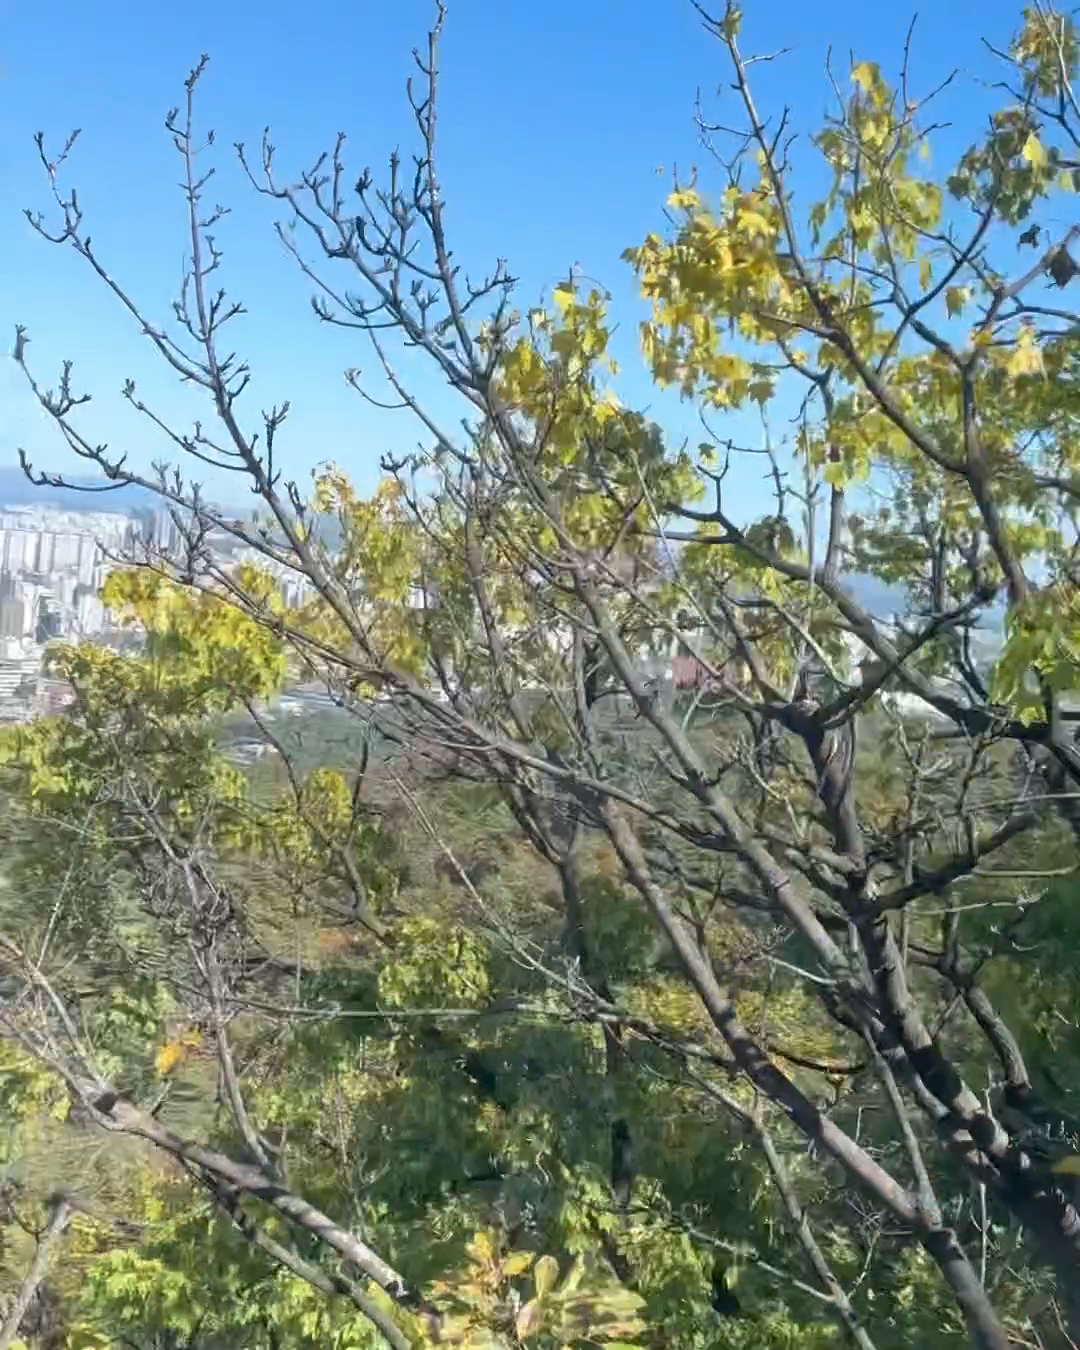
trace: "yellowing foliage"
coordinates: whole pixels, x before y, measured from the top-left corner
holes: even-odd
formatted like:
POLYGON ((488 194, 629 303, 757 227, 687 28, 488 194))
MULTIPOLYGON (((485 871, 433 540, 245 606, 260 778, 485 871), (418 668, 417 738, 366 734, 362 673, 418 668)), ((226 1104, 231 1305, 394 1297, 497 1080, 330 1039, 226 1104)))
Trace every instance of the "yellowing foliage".
POLYGON ((202 1034, 196 1029, 187 1029, 165 1042, 158 1050, 155 1056, 155 1067, 159 1075, 166 1077, 186 1061, 202 1044, 202 1034))

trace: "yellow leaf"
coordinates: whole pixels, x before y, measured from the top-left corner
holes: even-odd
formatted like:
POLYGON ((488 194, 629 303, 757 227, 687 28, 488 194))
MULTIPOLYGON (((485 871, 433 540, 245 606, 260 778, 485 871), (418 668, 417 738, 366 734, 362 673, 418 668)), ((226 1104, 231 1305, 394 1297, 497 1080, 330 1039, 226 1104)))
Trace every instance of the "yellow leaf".
POLYGON ((508 1255, 502 1264, 503 1274, 508 1277, 513 1277, 523 1274, 529 1269, 533 1262, 535 1254, 527 1251, 517 1251, 508 1255))
POLYGON ((1050 1169, 1054 1174, 1075 1177, 1080 1177, 1080 1155, 1071 1155, 1057 1161, 1050 1169))
POLYGON ((1040 168, 1045 167, 1048 161, 1047 152, 1033 132, 1029 133, 1021 150, 1022 157, 1034 168, 1040 168))
POLYGON ((744 233, 752 238, 763 238, 768 236, 770 232, 770 226, 768 220, 759 213, 751 210, 741 211, 738 217, 738 226, 744 233))
POLYGON ((945 292, 946 307, 949 315, 954 317, 960 314, 970 297, 970 287, 964 286, 948 286, 945 292))
POLYGON ((850 478, 850 472, 847 465, 842 460, 828 463, 825 467, 823 476, 827 484, 831 487, 842 489, 850 478))
POLYGON ((1006 369, 1009 375, 1015 377, 1045 374, 1042 352, 1036 344, 1034 333, 1030 326, 1025 325, 1018 334, 1015 347, 1006 364, 1006 369))
POLYGON ((924 289, 928 288, 932 282, 933 272, 933 267, 931 259, 927 257, 920 258, 919 269, 919 274, 920 286, 924 289))
POLYGON ((724 18, 721 23, 721 32, 724 38, 730 41, 735 39, 739 33, 743 16, 743 11, 733 4, 729 4, 724 18))
POLYGON ((533 1274, 537 1300, 541 1299, 553 1288, 559 1272, 558 1262, 551 1255, 544 1255, 537 1262, 533 1274))
POLYGON ((699 205, 700 199, 698 194, 691 188, 677 190, 669 195, 668 204, 673 210, 691 211, 699 205))
POLYGON ((865 93, 869 93, 879 79, 879 68, 875 62, 865 61, 857 64, 853 69, 851 75, 852 81, 862 89, 865 93))
POLYGON ((169 1041, 159 1049, 155 1058, 155 1066, 159 1074, 163 1076, 168 1075, 184 1057, 184 1045, 178 1040, 169 1041))
POLYGON ((486 1263, 493 1259, 495 1252, 495 1245, 491 1233, 485 1230, 478 1230, 474 1235, 468 1247, 471 1256, 480 1263, 486 1263))
POLYGON ((197 1029, 188 1029, 166 1043, 159 1049, 155 1058, 155 1064, 159 1074, 166 1075, 181 1062, 187 1059, 190 1053, 200 1047, 203 1038, 197 1029))
POLYGON ((558 284, 553 291, 553 297, 556 304, 561 313, 565 314, 570 307, 576 302, 576 289, 571 281, 558 284))

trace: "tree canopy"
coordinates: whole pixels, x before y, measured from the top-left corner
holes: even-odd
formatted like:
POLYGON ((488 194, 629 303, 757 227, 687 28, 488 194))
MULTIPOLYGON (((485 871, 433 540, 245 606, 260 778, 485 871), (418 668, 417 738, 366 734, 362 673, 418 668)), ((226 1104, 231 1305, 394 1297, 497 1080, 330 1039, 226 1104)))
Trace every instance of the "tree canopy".
POLYGON ((110 481, 156 491, 180 542, 125 558, 103 597, 143 635, 137 651, 59 645, 51 657, 77 695, 71 710, 5 734, 6 843, 0 948, 0 1076, 13 1280, 0 1345, 187 1347, 674 1347, 1071 1346, 1080 1338, 1080 1016, 1073 961, 1080 837, 1077 312, 1071 311, 1080 143, 1075 22, 1036 0, 1000 60, 999 108, 954 165, 935 168, 935 92, 919 97, 907 50, 895 85, 868 59, 828 72, 835 110, 806 135, 829 184, 816 203, 801 188, 794 111, 758 108, 738 7, 702 19, 739 101, 738 125, 700 124, 708 168, 670 192, 665 226, 625 252, 647 310, 640 341, 647 372, 699 410, 703 439, 692 447, 619 398, 608 293, 571 272, 542 307, 521 311, 507 263, 471 277, 456 262, 435 145, 441 6, 409 87, 417 147, 380 177, 347 167, 343 139, 294 180, 279 169, 271 140, 238 152, 251 186, 282 214, 279 237, 312 285, 315 319, 350 331, 381 381, 347 373, 359 397, 397 408, 420 429, 416 453, 384 457, 379 485, 365 496, 346 465, 322 465, 309 489, 282 475, 288 404, 250 414, 247 367, 222 335, 242 308, 226 294, 195 101, 205 59, 167 122, 180 165, 192 248, 172 328, 155 325, 92 242, 67 161, 38 141, 53 206, 30 223, 93 270, 177 377, 206 395, 205 420, 176 427, 124 388, 176 461, 148 475, 84 434, 72 365, 50 390, 18 329, 13 355, 61 440, 110 481), (325 690, 353 733, 317 749, 272 714, 275 696, 297 682, 325 690), (401 349, 417 350, 458 400, 460 418, 447 424, 402 375, 401 349), (248 521, 214 506, 196 482, 208 463, 255 495, 248 521), (739 506, 739 465, 764 469, 774 501, 757 520, 739 506), (228 758, 225 728, 241 720, 270 752, 246 771, 228 758), (889 585, 894 614, 860 600, 859 577, 889 585), (757 409, 765 439, 748 447, 733 430, 757 409))

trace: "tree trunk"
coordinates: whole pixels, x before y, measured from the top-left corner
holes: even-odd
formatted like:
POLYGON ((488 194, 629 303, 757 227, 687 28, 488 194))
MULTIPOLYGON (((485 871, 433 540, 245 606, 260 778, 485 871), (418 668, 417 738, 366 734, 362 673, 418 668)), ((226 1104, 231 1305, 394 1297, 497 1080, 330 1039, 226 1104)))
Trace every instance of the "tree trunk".
POLYGON ((14 1302, 0 1325, 0 1350, 9 1350, 17 1335, 22 1322, 47 1274, 56 1244, 69 1225, 74 1209, 67 1199, 57 1195, 51 1202, 49 1223, 38 1241, 37 1249, 29 1269, 16 1294, 14 1302))

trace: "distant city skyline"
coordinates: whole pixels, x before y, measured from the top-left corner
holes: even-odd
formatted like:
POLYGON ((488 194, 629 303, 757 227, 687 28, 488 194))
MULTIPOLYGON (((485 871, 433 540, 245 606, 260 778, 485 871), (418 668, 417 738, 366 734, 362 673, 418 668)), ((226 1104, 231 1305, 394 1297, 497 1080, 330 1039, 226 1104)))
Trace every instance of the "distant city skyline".
MULTIPOLYGON (((0 472, 0 722, 22 721, 63 706, 71 691, 48 675, 45 659, 50 644, 59 640, 90 641, 120 648, 139 638, 129 624, 118 622, 100 598, 107 574, 123 559, 136 556, 148 541, 165 556, 178 550, 181 534, 167 506, 158 499, 132 499, 126 509, 101 509, 103 503, 119 500, 120 494, 75 494, 69 507, 45 500, 5 502, 0 472)), ((224 561, 266 563, 254 550, 245 548, 223 531, 208 541, 224 561)), ((301 605, 307 592, 305 579, 285 569, 276 569, 281 590, 288 604, 301 605)))
MULTIPOLYGON (((166 502, 152 493, 124 490, 102 493, 36 488, 20 470, 0 466, 0 722, 21 721, 63 707, 71 691, 48 675, 44 661, 50 643, 60 640, 90 641, 121 648, 139 639, 128 624, 118 622, 102 602, 100 592, 108 573, 120 559, 136 556, 147 539, 166 556, 181 547, 181 533, 166 502)), ((297 570, 271 563, 256 549, 220 529, 207 542, 221 560, 232 564, 249 563, 271 570, 287 605, 300 606, 311 592, 311 582, 297 570)), ((853 573, 844 579, 846 587, 860 606, 888 623, 907 609, 905 591, 873 577, 853 573)), ((977 637, 978 657, 983 663, 993 661, 1002 641, 1000 611, 988 611, 977 637)), ((679 681, 673 652, 659 661, 679 681)))

